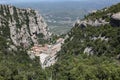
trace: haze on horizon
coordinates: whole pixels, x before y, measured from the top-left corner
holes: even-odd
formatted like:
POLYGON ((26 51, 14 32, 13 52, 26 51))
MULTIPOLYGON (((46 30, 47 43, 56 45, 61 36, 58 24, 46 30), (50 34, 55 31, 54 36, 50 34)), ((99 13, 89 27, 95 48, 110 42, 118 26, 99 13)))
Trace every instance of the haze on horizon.
POLYGON ((99 0, 19 0, 20 1, 16 0, 0 0, 0 3, 14 3, 27 2, 42 2, 40 1, 45 2, 60 2, 69 1, 67 2, 74 1, 78 1, 91 2, 97 2, 101 3, 102 2, 112 2, 110 3, 115 2, 120 2, 120 0, 100 0, 101 1, 99 2, 99 0))
POLYGON ((88 0, 19 0, 21 1, 15 0, 0 0, 0 3, 10 3, 23 2, 42 2, 40 1, 45 2, 60 2, 63 1, 61 2, 66 1, 90 1, 88 0))

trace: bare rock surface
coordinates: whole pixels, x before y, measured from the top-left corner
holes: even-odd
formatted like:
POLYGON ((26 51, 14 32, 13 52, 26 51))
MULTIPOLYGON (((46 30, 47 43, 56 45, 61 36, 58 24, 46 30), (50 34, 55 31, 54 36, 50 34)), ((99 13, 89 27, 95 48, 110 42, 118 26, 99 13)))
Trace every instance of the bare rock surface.
POLYGON ((120 27, 120 12, 116 13, 111 16, 111 21, 110 22, 112 26, 115 26, 120 27))
POLYGON ((26 48, 27 48, 32 45, 37 44, 38 44, 38 38, 41 36, 45 36, 42 38, 46 39, 49 38, 50 34, 48 31, 48 28, 46 23, 43 18, 39 13, 40 12, 30 9, 20 9, 13 6, 5 5, 0 5, 0 25, 1 35, 5 36, 3 35, 7 33, 8 33, 8 34, 14 45, 18 46, 22 46, 26 48), (2 30, 4 29, 5 31, 2 30), (8 32, 5 32, 6 31, 8 32))

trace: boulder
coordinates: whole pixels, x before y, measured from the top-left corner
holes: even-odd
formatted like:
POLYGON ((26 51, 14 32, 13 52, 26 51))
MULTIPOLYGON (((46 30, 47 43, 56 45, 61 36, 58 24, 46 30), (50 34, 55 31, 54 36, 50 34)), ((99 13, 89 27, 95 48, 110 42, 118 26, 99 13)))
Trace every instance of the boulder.
POLYGON ((116 13, 111 16, 110 24, 113 26, 120 27, 120 12, 116 13))
POLYGON ((86 47, 83 52, 83 53, 89 55, 87 56, 92 55, 94 54, 93 49, 92 47, 86 47))
POLYGON ((78 27, 83 28, 87 27, 87 21, 82 21, 78 20, 75 24, 75 26, 80 26, 78 27))

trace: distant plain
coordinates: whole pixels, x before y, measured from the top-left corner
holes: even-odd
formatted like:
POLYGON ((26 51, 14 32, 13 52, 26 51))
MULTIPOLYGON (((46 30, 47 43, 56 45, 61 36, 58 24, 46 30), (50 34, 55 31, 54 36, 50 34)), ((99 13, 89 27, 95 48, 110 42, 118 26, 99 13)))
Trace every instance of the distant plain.
POLYGON ((100 2, 92 0, 88 1, 77 1, 79 2, 75 1, 71 1, 55 2, 38 2, 30 3, 32 2, 22 3, 13 3, 11 4, 21 8, 30 8, 38 10, 40 13, 45 19, 45 21, 46 21, 51 32, 55 33, 56 34, 63 34, 68 32, 73 26, 73 25, 77 19, 81 19, 86 15, 93 11, 94 10, 102 9, 103 7, 107 6, 111 6, 111 5, 116 3, 116 1, 112 1, 108 0, 107 2, 103 2, 107 0, 101 0, 100 2))

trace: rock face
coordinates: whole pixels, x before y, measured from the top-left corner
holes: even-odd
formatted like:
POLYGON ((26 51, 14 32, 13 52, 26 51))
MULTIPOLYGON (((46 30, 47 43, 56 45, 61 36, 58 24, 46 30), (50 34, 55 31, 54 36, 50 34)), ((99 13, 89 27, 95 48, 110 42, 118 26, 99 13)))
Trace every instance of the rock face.
POLYGON ((109 22, 107 22, 101 18, 99 19, 94 20, 96 21, 90 20, 92 19, 86 20, 87 19, 80 21, 79 19, 75 24, 75 26, 81 26, 79 27, 84 28, 88 26, 88 25, 97 27, 102 25, 109 24, 109 22))
POLYGON ((111 21, 110 22, 112 26, 118 26, 119 28, 120 24, 120 12, 116 13, 111 16, 111 21))
POLYGON ((50 35, 50 33, 48 31, 47 25, 42 17, 37 11, 30 9, 20 9, 13 6, 5 5, 0 5, 0 35, 1 35, 7 38, 10 38, 14 45, 18 46, 22 46, 26 48, 32 45, 37 44, 38 44, 38 39, 40 38, 47 39, 50 35))
POLYGON ((113 14, 111 18, 115 19, 116 20, 120 20, 120 12, 119 12, 115 14, 113 14))

